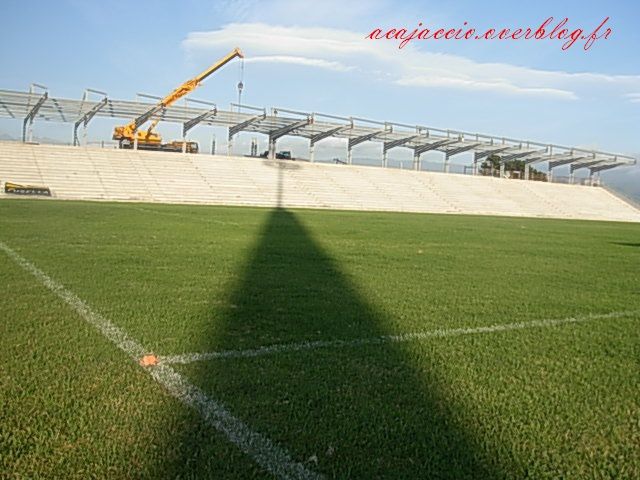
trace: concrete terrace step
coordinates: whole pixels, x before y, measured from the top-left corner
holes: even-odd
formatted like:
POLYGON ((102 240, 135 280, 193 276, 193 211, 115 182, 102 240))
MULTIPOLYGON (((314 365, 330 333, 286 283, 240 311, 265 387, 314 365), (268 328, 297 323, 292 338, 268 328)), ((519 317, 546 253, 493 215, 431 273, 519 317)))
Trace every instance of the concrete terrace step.
POLYGON ((455 213, 629 221, 640 222, 640 211, 604 189, 574 185, 565 185, 407 170, 284 161, 273 161, 256 158, 173 154, 158 152, 72 147, 56 145, 31 145, 12 142, 0 142, 0 181, 48 185, 56 198, 197 204, 273 206, 350 210, 455 213))

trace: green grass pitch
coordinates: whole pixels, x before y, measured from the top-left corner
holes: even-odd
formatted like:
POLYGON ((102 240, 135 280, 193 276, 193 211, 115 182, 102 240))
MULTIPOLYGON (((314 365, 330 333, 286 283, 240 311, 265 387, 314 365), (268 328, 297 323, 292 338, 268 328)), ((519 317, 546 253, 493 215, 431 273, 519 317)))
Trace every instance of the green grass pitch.
MULTIPOLYGON (((288 451, 296 461, 329 478, 640 478, 640 224, 462 216, 15 200, 0 201, 0 240, 159 356, 254 349, 270 345, 322 341, 345 341, 315 348, 277 351, 262 356, 213 358, 173 366, 176 370, 256 431, 288 451), (351 341, 418 332, 479 327, 627 311, 618 316, 552 326, 360 344, 351 341)), ((194 411, 169 396, 148 374, 0 250, 0 406, 0 478, 272 478, 194 411)))

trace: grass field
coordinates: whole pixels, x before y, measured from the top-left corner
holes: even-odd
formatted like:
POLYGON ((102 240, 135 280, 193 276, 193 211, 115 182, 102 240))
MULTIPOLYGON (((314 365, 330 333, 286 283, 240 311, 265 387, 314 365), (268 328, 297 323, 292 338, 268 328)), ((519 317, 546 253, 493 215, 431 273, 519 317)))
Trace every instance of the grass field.
POLYGON ((11 478, 274 478, 279 456, 267 448, 261 461, 229 431, 221 432, 215 422, 169 393, 161 381, 164 364, 302 467, 302 477, 315 473, 333 478, 640 478, 640 225, 630 224, 485 217, 13 200, 0 201, 0 277, 1 345, 0 476, 11 478), (161 359, 161 365, 143 368, 111 342, 16 258, 25 259, 161 359))

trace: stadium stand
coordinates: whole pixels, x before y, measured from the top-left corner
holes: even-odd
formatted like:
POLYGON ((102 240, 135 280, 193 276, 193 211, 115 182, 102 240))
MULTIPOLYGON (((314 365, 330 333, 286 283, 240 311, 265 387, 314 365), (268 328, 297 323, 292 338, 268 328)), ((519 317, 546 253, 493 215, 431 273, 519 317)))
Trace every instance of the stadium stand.
POLYGON ((271 160, 256 158, 160 153, 156 152, 0 142, 0 179, 4 182, 49 186, 53 198, 63 199, 230 205, 242 205, 382 211, 447 213, 582 219, 640 222, 640 210, 603 188, 496 178, 358 166, 271 160))

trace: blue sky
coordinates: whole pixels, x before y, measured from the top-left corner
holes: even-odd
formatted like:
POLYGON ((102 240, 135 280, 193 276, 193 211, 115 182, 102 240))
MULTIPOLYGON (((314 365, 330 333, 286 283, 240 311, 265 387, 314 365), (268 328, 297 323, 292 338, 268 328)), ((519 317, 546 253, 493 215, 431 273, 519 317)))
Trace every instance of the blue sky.
MULTIPOLYGON (((266 0, 153 2, 30 1, 3 0, 4 25, 0 35, 0 88, 26 90, 31 82, 44 83, 54 96, 79 98, 86 87, 102 89, 114 98, 133 99, 138 92, 162 95, 238 45, 246 54, 243 103, 359 116, 456 129, 607 150, 640 156, 638 128, 640 121, 640 3, 632 1, 606 2, 524 2, 515 8, 513 2, 395 2, 376 0, 366 2, 266 0), (415 28, 420 21, 428 28, 459 28, 465 22, 481 30, 491 27, 536 27, 548 17, 569 18, 569 28, 593 29, 607 16, 613 32, 609 40, 599 40, 586 53, 579 42, 564 52, 559 41, 415 41, 400 51, 394 41, 370 42, 363 37, 375 28, 415 28)), ((236 99, 240 65, 236 62, 208 79, 194 96, 225 106, 236 99)), ((640 167, 602 176, 629 190, 640 184, 640 167)), ((98 121, 89 130, 89 139, 108 138, 113 123, 98 121)), ((67 136, 69 127, 37 125, 36 135, 67 136)), ((20 122, 0 121, 0 133, 18 136, 20 122)), ((209 144, 212 129, 198 128, 192 138, 209 144)), ((165 136, 179 136, 178 126, 160 126, 165 136)), ((377 146, 366 146, 363 155, 375 154, 377 146)), ((327 155, 332 155, 341 145, 327 145, 327 155)), ((396 148, 395 156, 409 158, 409 153, 396 148)), ((303 144, 292 141, 293 149, 303 148, 303 144)), ((215 135, 223 143, 223 130, 215 135)))

